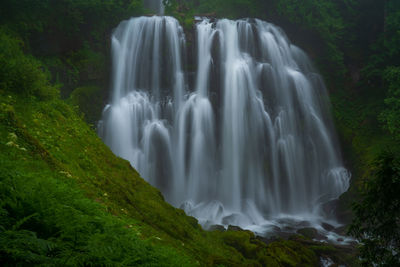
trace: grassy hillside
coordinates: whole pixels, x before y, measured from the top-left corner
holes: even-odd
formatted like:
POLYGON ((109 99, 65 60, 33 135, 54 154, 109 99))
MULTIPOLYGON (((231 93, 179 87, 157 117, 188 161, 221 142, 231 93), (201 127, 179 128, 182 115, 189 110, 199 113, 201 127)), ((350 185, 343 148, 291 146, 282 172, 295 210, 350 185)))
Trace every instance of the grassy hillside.
MULTIPOLYGON (((142 264, 146 265, 157 264, 174 266, 179 265, 189 265, 190 260, 172 249, 141 238, 141 231, 137 221, 127 216, 115 216, 110 212, 113 208, 101 202, 108 202, 107 195, 101 186, 95 189, 96 184, 104 183, 106 174, 93 169, 94 165, 92 161, 84 161, 86 147, 91 147, 101 155, 108 152, 104 147, 98 147, 95 141, 100 142, 82 121, 72 110, 60 101, 39 104, 26 99, 1 94, 0 133, 1 139, 0 170, 1 210, 0 243, 0 261, 9 265, 22 264, 79 265, 95 264, 142 264), (82 176, 82 171, 89 168, 93 168, 82 176), (86 196, 92 195, 92 200, 86 196), (80 189, 87 188, 86 192, 80 189)), ((129 170, 124 162, 114 158, 109 161, 118 168, 129 170)), ((136 173, 132 172, 131 176, 141 181, 136 173)), ((113 165, 101 164, 106 168, 113 165)))
POLYGON ((277 241, 267 245, 259 240, 249 231, 206 232, 201 229, 194 218, 186 216, 182 210, 176 209, 165 202, 159 191, 146 183, 126 161, 115 156, 102 142, 71 106, 58 99, 40 101, 0 91, 0 134, 1 138, 0 195, 0 261, 13 265, 17 263, 67 265, 129 265, 176 266, 196 265, 257 266, 262 264, 270 266, 312 266, 318 264, 318 255, 329 250, 327 255, 339 253, 334 247, 318 245, 295 236, 293 241, 277 241))

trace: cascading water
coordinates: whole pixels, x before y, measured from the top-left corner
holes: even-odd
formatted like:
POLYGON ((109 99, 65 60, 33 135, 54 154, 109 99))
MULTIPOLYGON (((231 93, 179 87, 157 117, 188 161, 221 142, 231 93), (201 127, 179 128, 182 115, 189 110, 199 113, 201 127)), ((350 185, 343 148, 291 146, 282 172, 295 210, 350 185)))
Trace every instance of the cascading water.
POLYGON ((112 101, 105 109, 99 127, 99 134, 114 153, 128 160, 152 184, 160 189, 170 203, 182 208, 189 214, 198 218, 205 227, 211 224, 236 225, 249 229, 258 229, 284 214, 290 216, 317 217, 321 215, 320 204, 339 197, 349 187, 349 173, 343 168, 338 149, 335 144, 328 106, 327 92, 321 78, 315 71, 305 53, 289 42, 283 31, 271 24, 258 20, 243 20, 233 21, 224 19, 213 22, 203 18, 196 26, 197 54, 197 67, 194 88, 190 88, 185 79, 184 64, 185 41, 183 32, 177 21, 170 17, 139 17, 121 23, 114 33, 112 39, 113 72, 112 101))

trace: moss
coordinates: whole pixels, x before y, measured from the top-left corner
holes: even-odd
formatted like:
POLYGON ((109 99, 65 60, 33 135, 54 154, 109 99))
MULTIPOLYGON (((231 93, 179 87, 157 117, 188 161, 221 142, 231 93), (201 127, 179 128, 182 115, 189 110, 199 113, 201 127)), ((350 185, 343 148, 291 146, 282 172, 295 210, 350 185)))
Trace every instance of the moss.
POLYGON ((318 233, 316 229, 314 228, 304 228, 297 230, 297 234, 298 233, 309 239, 312 239, 316 237, 318 233))
POLYGON ((262 266, 318 266, 318 258, 314 250, 309 248, 308 245, 298 241, 284 240, 278 240, 267 245, 256 238, 252 232, 248 231, 226 231, 224 232, 214 232, 216 235, 221 237, 225 244, 229 245, 242 254, 244 258, 253 260, 250 263, 255 266, 261 265, 262 266))
POLYGON ((188 17, 184 17, 184 19, 183 24, 185 29, 188 30, 192 29, 194 24, 194 17, 192 16, 188 17))
POLYGON ((27 130, 27 125, 20 120, 18 110, 13 107, 16 103, 13 97, 2 97, 0 99, 0 226, 0 260, 5 266, 29 265, 73 266, 102 265, 141 265, 189 266, 193 265, 194 261, 171 247, 160 244, 154 244, 151 239, 142 240, 139 236, 140 230, 137 226, 137 221, 122 214, 117 217, 107 213, 104 206, 84 196, 81 189, 77 186, 76 179, 49 151, 46 147, 27 130))
POLYGON ((250 232, 244 231, 227 231, 222 233, 222 238, 225 243, 233 247, 241 253, 244 257, 252 259, 256 259, 260 248, 264 247, 254 242, 254 234, 250 232))
POLYGON ((300 243, 293 241, 289 241, 291 240, 285 241, 281 240, 281 241, 270 243, 267 248, 268 250, 268 255, 271 257, 282 266, 318 266, 318 259, 315 253, 310 249, 300 243))

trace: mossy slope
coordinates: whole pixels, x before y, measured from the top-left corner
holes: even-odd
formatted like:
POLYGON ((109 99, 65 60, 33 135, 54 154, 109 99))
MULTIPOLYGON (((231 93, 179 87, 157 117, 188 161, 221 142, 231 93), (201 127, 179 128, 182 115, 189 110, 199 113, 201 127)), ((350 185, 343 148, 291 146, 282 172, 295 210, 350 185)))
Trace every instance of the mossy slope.
MULTIPOLYGON (((160 192, 144 181, 128 162, 115 156, 102 142, 77 112, 75 108, 58 99, 40 101, 30 98, 6 94, 2 92, 0 96, 1 114, 1 153, 3 177, 2 181, 14 180, 20 182, 19 189, 23 195, 29 195, 28 200, 20 205, 30 205, 31 201, 38 204, 42 195, 43 200, 61 202, 49 211, 36 208, 33 213, 26 212, 18 216, 22 221, 13 222, 22 230, 30 230, 32 217, 40 216, 35 221, 44 232, 46 242, 55 238, 58 242, 56 230, 52 231, 52 222, 62 221, 64 225, 54 227, 71 229, 82 233, 79 242, 90 248, 88 251, 75 251, 73 263, 92 261, 103 264, 116 264, 119 253, 124 253, 129 246, 144 248, 140 251, 135 251, 137 257, 130 262, 137 262, 144 265, 200 265, 251 266, 317 266, 319 262, 319 254, 309 246, 297 241, 277 241, 267 245, 256 238, 253 233, 246 231, 207 232, 202 230, 195 219, 185 215, 183 211, 175 208, 165 202, 160 192), (80 204, 75 207, 79 212, 68 212, 63 203, 76 198, 80 204), (112 249, 106 253, 101 250, 109 244, 122 248, 115 254, 112 249), (99 231, 97 225, 102 229, 109 228, 114 230, 108 232, 103 230, 97 239, 88 233, 99 231), (43 191, 40 185, 44 183, 49 184, 43 191)), ((1 256, 8 258, 13 254, 3 246, 1 256)), ((3 237, 0 240, 13 240, 17 243, 18 237, 13 236, 3 237)), ((1 191, 1 200, 7 199, 9 192, 1 191)), ((32 262, 27 255, 26 262, 32 262)), ((57 257, 50 254, 49 258, 57 257)), ((41 233, 34 233, 40 237, 41 233)))
MULTIPOLYGON (((75 180, 65 163, 58 160, 57 155, 53 155, 46 148, 49 143, 34 136, 42 134, 47 135, 51 133, 44 128, 35 127, 36 133, 27 130, 29 126, 21 119, 17 104, 14 97, 1 95, 0 114, 0 231, 0 260, 3 266, 29 265, 70 266, 102 265, 113 266, 131 266, 135 265, 152 266, 193 266, 193 261, 172 248, 141 238, 141 233, 139 227, 134 227, 137 221, 126 216, 114 216, 106 211, 106 207, 86 197, 79 188, 75 180)), ((22 101, 26 113, 32 107, 22 101)), ((62 116, 57 117, 62 124, 62 116)), ((47 121, 43 119, 40 124, 47 121)), ((52 112, 52 116, 57 114, 52 112)))
MULTIPOLYGON (((188 254, 203 256, 218 253, 218 244, 211 242, 207 246, 208 241, 194 218, 187 217, 182 210, 175 209, 164 201, 159 191, 147 184, 127 162, 115 156, 102 142, 71 106, 58 99, 44 102, 36 101, 23 97, 2 95, 1 99, 2 111, 2 147, 21 152, 25 152, 37 159, 22 157, 13 158, 9 164, 21 161, 33 162, 42 166, 33 170, 25 167, 18 170, 28 176, 37 177, 43 171, 45 177, 49 177, 45 172, 51 172, 62 181, 70 179, 73 184, 77 184, 84 190, 86 196, 103 205, 108 212, 119 217, 135 218, 130 224, 144 239, 151 239, 153 243, 166 244, 170 246, 174 246, 188 254), (16 137, 15 142, 6 138, 9 134, 16 137), (197 250, 201 250, 202 254, 198 254, 197 250)), ((2 155, 5 160, 11 157, 5 149, 2 155)), ((2 168, 6 169, 6 163, 2 164, 2 168)))

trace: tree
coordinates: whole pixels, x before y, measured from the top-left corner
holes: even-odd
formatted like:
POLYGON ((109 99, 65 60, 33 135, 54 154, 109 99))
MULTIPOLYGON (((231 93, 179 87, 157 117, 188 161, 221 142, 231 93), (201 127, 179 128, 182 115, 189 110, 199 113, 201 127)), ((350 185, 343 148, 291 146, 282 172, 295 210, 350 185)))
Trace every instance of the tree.
POLYGON ((366 182, 365 190, 362 194, 362 200, 353 206, 355 217, 349 229, 349 233, 361 242, 360 251, 364 266, 374 264, 378 266, 400 266, 400 157, 398 153, 386 151, 380 155, 375 163, 375 174, 373 178, 366 182))
POLYGON ((388 67, 385 71, 383 76, 385 84, 388 88, 388 95, 385 101, 386 107, 380 115, 381 121, 385 123, 384 128, 388 130, 396 140, 400 140, 400 67, 388 67))

